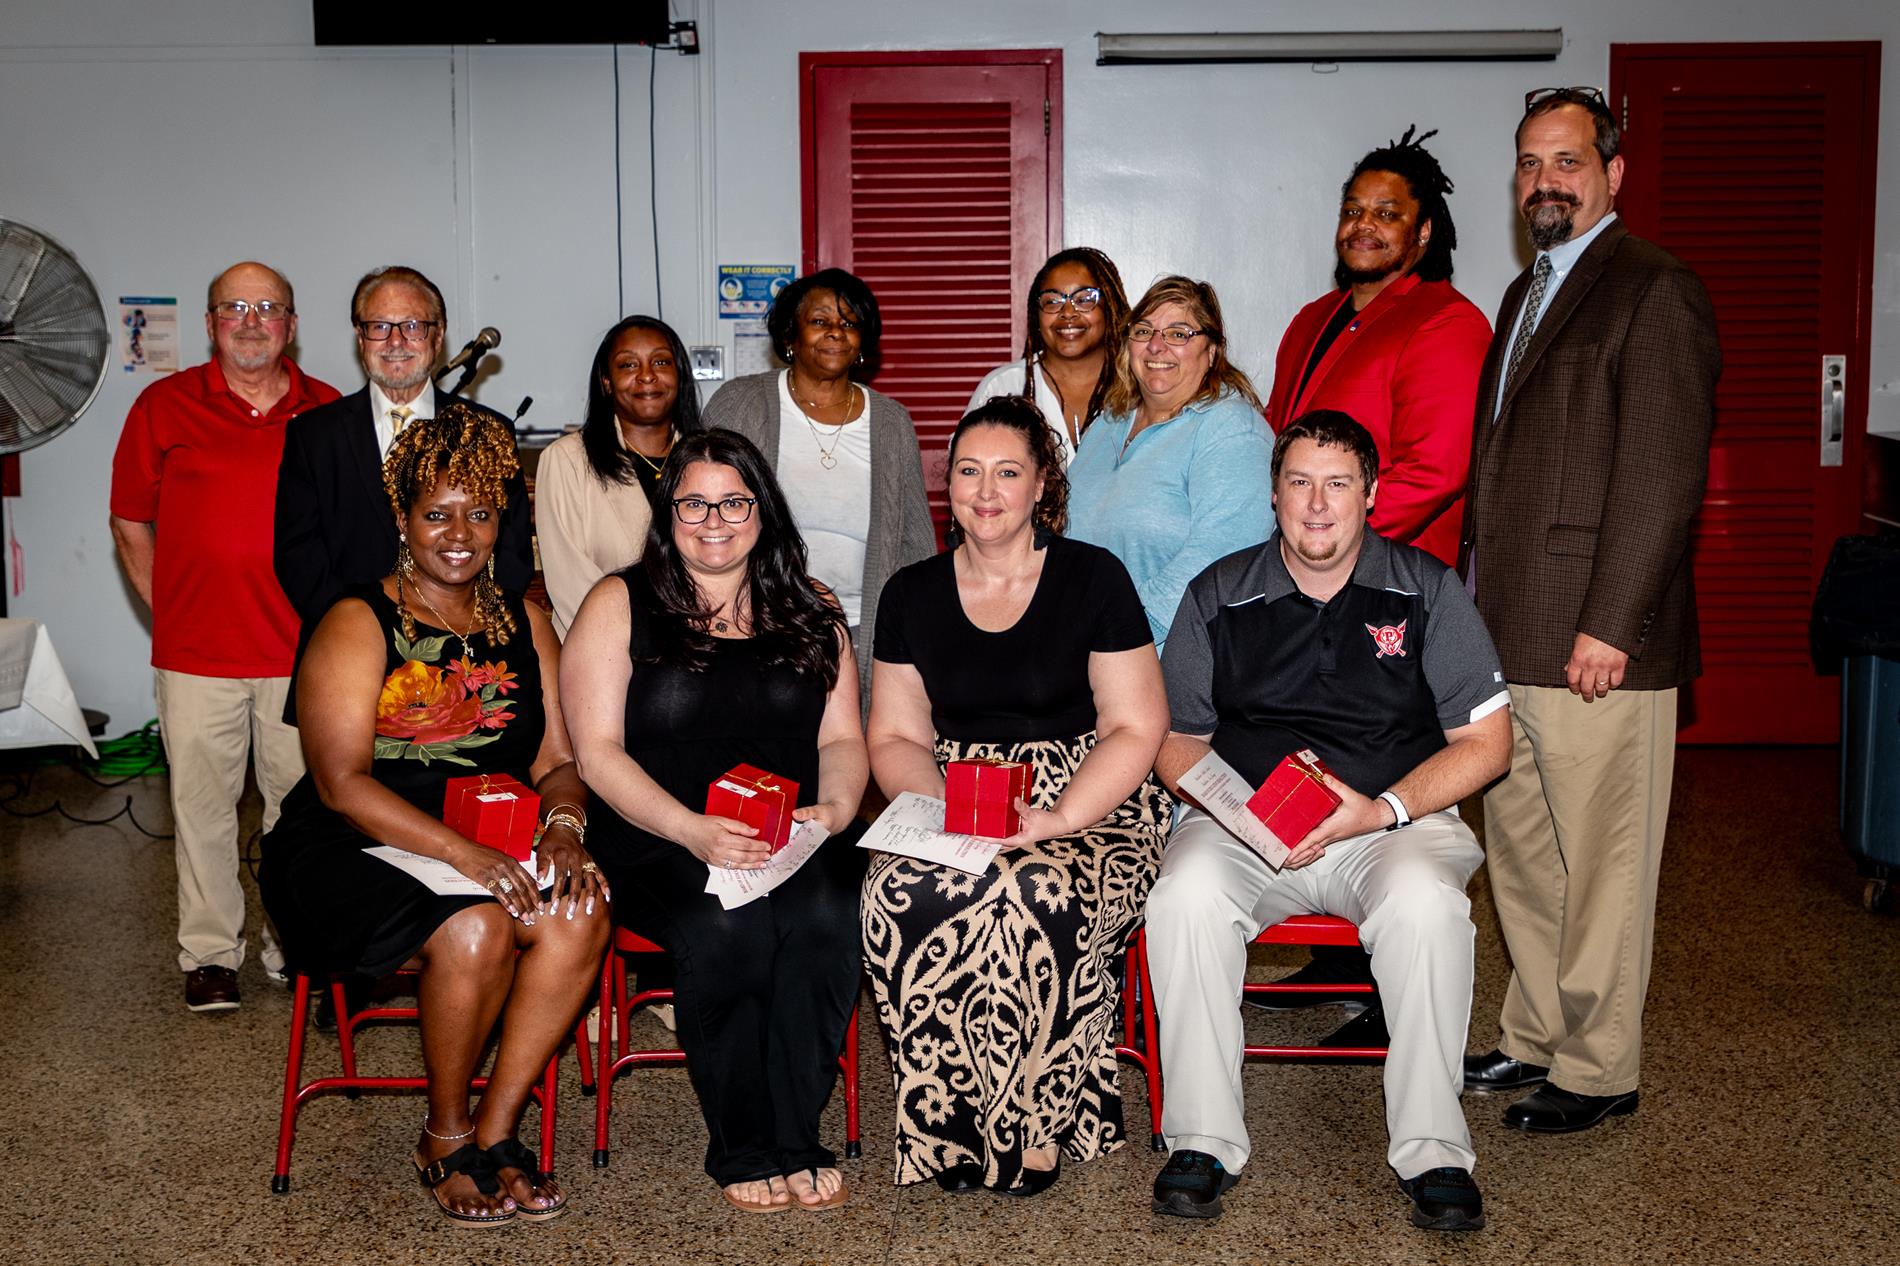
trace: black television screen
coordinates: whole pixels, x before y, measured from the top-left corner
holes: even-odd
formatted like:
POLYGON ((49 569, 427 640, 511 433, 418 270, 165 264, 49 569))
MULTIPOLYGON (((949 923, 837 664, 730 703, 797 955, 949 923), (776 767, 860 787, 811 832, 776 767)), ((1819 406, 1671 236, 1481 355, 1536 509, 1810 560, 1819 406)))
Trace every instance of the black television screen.
POLYGON ((550 8, 475 5, 401 8, 397 6, 363 4, 361 0, 312 0, 316 46, 389 46, 469 44, 666 44, 670 34, 668 0, 629 0, 592 10, 579 6, 550 8))

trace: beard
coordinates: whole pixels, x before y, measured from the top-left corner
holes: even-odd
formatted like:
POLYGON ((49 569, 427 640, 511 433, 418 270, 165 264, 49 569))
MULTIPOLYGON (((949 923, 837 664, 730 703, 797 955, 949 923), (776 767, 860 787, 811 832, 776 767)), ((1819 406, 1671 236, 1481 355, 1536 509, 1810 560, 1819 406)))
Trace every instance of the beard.
POLYGON ((234 367, 248 371, 261 369, 278 360, 278 354, 268 338, 250 339, 234 338, 226 351, 227 358, 234 367))
POLYGON ((365 359, 365 375, 386 393, 404 392, 414 390, 428 381, 433 367, 433 357, 419 353, 415 358, 407 363, 407 370, 399 372, 385 365, 373 356, 365 359))
POLYGON ((1552 190, 1538 190, 1526 199, 1522 209, 1531 243, 1540 251, 1546 251, 1569 240, 1574 233, 1575 215, 1580 206, 1580 199, 1570 194, 1552 190))

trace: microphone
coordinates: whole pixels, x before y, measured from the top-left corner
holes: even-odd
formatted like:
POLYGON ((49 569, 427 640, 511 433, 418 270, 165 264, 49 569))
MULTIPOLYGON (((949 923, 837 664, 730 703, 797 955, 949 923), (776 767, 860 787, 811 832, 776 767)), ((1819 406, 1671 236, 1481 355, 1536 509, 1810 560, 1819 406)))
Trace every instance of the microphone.
POLYGON ((490 350, 500 345, 501 333, 493 327, 485 327, 453 357, 435 373, 434 378, 439 379, 456 369, 478 360, 490 350))

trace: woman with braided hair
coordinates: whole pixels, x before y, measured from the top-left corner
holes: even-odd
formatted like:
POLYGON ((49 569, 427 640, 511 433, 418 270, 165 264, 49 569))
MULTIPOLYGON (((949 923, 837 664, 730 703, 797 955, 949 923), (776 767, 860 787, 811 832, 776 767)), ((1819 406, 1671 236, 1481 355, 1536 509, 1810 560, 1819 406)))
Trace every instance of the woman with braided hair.
POLYGON ((607 887, 584 847, 587 795, 574 763, 558 697, 559 642, 545 613, 500 590, 493 578, 493 551, 517 460, 506 426, 492 417, 457 402, 403 430, 385 460, 384 479, 401 538, 396 570, 382 581, 346 591, 322 618, 298 669, 299 719, 308 773, 286 797, 281 818, 264 841, 260 886, 294 972, 355 972, 372 977, 414 968, 430 1103, 413 1158, 444 1215, 458 1224, 484 1226, 559 1216, 567 1199, 515 1136, 527 1098, 593 985, 611 928, 607 887), (544 811, 534 874, 504 853, 464 838, 440 820, 448 778, 480 773, 507 774, 536 788, 544 811), (446 863, 489 895, 442 895, 364 849, 381 844, 446 863), (505 1008, 488 1088, 470 1113, 469 1080, 505 1008))

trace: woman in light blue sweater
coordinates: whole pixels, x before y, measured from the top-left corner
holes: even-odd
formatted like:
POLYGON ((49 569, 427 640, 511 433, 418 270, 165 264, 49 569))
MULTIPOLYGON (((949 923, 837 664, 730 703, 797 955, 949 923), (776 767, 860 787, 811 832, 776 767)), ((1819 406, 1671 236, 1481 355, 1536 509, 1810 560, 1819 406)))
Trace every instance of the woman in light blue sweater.
POLYGON ((1274 525, 1269 472, 1273 439, 1252 383, 1229 361, 1218 297, 1209 283, 1170 275, 1155 282, 1135 307, 1103 414, 1085 433, 1068 472, 1071 487, 1069 536, 1107 548, 1121 560, 1133 577, 1158 649, 1163 644, 1187 584, 1216 559, 1265 540, 1274 525))

